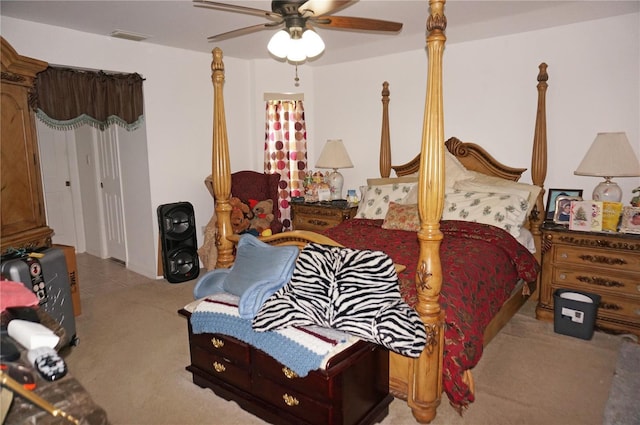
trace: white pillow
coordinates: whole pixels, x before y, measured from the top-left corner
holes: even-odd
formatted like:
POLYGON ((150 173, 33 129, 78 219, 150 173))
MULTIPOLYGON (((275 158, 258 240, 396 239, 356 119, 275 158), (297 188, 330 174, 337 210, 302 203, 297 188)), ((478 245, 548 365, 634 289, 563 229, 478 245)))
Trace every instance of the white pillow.
POLYGON ((456 190, 445 191, 445 203, 442 218, 446 220, 458 220, 476 222, 492 225, 504 229, 515 237, 519 236, 521 228, 527 216, 528 201, 518 195, 509 193, 485 192, 467 192, 456 190))
POLYGON ((466 169, 462 163, 451 153, 445 148, 445 188, 453 188, 455 183, 459 181, 467 180, 473 178, 473 175, 471 171, 466 169))
POLYGON ((490 176, 474 171, 467 171, 473 178, 456 182, 453 187, 457 190, 464 191, 490 192, 511 193, 525 198, 529 203, 525 216, 529 216, 534 205, 541 190, 539 186, 524 183, 516 182, 498 177, 490 176), (529 195, 524 195, 525 191, 529 195))
MULTIPOLYGON (((460 181, 466 181, 473 178, 473 172, 465 168, 464 166, 455 156, 445 149, 445 189, 451 189, 455 188, 455 184, 460 181)), ((418 200, 418 186, 415 185, 401 204, 417 204, 418 200)))
POLYGON ((391 202, 402 203, 408 194, 412 187, 416 186, 417 182, 407 182, 394 184, 361 186, 362 196, 356 215, 357 218, 374 219, 384 219, 386 215, 391 202))

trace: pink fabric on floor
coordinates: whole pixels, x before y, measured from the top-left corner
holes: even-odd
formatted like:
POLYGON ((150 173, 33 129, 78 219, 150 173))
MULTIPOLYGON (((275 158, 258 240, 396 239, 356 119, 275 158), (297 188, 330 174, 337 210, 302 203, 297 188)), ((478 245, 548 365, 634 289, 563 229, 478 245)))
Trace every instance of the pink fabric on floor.
POLYGON ((21 307, 38 305, 38 299, 35 294, 24 286, 21 282, 17 282, 6 280, 0 280, 0 306, 2 311, 3 311, 11 307, 21 307))

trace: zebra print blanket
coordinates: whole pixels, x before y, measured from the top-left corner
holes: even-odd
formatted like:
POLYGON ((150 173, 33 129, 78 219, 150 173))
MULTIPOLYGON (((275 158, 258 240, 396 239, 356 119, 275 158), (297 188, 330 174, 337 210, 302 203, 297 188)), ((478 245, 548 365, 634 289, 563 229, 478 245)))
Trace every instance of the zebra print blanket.
POLYGON ((399 289, 398 277, 392 259, 381 251, 361 250, 310 243, 299 254, 290 282, 276 292, 264 303, 253 321, 253 328, 258 331, 282 330, 290 327, 315 325, 336 329, 380 345, 406 356, 418 357, 426 345, 426 332, 422 321, 416 311, 402 300, 399 289))

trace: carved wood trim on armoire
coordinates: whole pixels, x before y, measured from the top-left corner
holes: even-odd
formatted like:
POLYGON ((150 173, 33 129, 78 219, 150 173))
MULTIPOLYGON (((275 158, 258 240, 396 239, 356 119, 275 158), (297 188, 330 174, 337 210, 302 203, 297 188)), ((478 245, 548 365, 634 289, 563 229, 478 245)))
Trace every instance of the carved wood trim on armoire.
POLYGON ((36 74, 47 68, 48 63, 35 59, 19 55, 4 38, 0 37, 1 86, 0 95, 1 101, 0 186, 0 223, 1 250, 3 254, 10 248, 29 248, 45 246, 51 246, 52 229, 47 226, 34 112, 30 102, 36 74))

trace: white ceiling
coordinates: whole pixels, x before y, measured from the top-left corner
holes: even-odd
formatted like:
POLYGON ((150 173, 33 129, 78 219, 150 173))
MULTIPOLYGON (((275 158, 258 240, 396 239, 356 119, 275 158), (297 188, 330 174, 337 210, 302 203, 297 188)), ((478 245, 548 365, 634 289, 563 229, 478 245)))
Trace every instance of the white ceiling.
MULTIPOLYGON (((0 15, 107 36, 116 29, 150 36, 143 43, 151 43, 209 53, 217 45, 228 56, 247 59, 271 58, 265 47, 274 30, 265 30, 212 44, 207 41, 208 36, 266 22, 262 17, 196 7, 190 0, 122 1, 50 1, 0 0, 0 15)), ((444 8, 448 23, 447 39, 450 43, 528 31, 630 13, 640 12, 640 0, 606 1, 517 1, 449 0, 444 8)), ((340 30, 316 29, 326 43, 326 51, 310 63, 321 65, 423 48, 425 44, 425 23, 428 12, 428 0, 361 0, 335 14, 341 16, 353 16, 402 22, 404 26, 398 34, 370 33, 340 30)), ((270 1, 232 1, 225 2, 266 10, 271 10, 270 1)))

